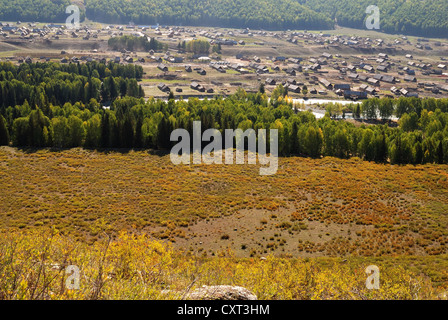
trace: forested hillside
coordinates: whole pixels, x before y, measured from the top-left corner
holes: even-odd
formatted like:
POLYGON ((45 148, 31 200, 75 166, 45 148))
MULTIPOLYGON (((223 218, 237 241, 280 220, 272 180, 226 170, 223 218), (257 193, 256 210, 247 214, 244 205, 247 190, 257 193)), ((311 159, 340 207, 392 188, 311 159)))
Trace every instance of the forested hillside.
MULTIPOLYGON (((446 37, 448 33, 448 2, 444 0, 334 0, 223 0, 212 1, 206 0, 84 0, 86 7, 86 15, 89 19, 106 23, 119 23, 126 24, 132 21, 137 24, 153 24, 157 23, 172 25, 207 26, 264 29, 313 29, 322 30, 334 28, 335 22, 341 26, 363 29, 366 16, 366 8, 370 5, 378 5, 381 15, 381 29, 386 32, 428 36, 446 37)), ((70 0, 17 0, 13 1, 5 0, 0 0, 0 19, 10 21, 20 20, 27 21, 63 22, 67 17, 65 10, 70 0)))
MULTIPOLYGON (((318 121, 310 112, 299 112, 295 108, 281 85, 274 90, 270 98, 262 93, 248 94, 241 88, 236 94, 225 99, 175 101, 171 99, 167 102, 151 99, 146 102, 142 98, 144 93, 136 80, 142 76, 142 67, 132 65, 94 63, 76 64, 40 63, 15 66, 10 63, 0 63, 0 145, 43 147, 140 148, 170 149, 173 143, 168 140, 173 129, 184 128, 191 131, 193 121, 201 120, 203 131, 210 128, 225 129, 250 129, 273 128, 279 130, 279 151, 281 155, 330 156, 345 158, 357 156, 370 161, 401 163, 448 163, 448 99, 433 99, 401 98, 396 100, 387 98, 366 100, 359 106, 352 105, 348 107, 357 117, 362 114, 365 119, 376 119, 377 115, 386 120, 395 115, 400 119, 398 128, 391 128, 386 125, 363 126, 359 127, 344 121, 334 121, 328 116, 318 121), (112 104, 110 110, 104 110, 100 106, 100 101, 112 104)), ((333 114, 337 106, 329 105, 327 110, 333 114)))
POLYGON ((446 37, 448 29, 448 19, 446 18, 448 13, 448 2, 445 0, 436 0, 432 1, 424 0, 377 0, 373 1, 369 0, 299 0, 299 2, 318 12, 324 13, 326 16, 336 20, 338 25, 348 27, 361 29, 365 28, 364 24, 367 14, 365 13, 366 9, 369 5, 377 5, 380 10, 380 24, 381 30, 390 33, 399 33, 426 36, 431 36, 446 37))
MULTIPOLYGON (((47 22, 64 22, 69 15, 66 12, 66 7, 70 5, 72 1, 68 0, 0 0, 0 19, 4 21, 18 21, 18 20, 30 22, 34 21, 47 22)), ((81 18, 83 19, 85 14, 81 11, 81 18)))
POLYGON ((214 26, 242 28, 243 27, 269 29, 282 29, 302 27, 302 28, 325 29, 331 28, 333 24, 329 18, 312 10, 294 0, 281 0, 277 1, 263 0, 221 0, 217 1, 203 0, 172 0, 168 1, 162 0, 135 0, 131 1, 123 0, 86 0, 87 8, 87 18, 110 23, 116 22, 127 23, 132 21, 137 24, 153 24, 157 23, 175 25, 214 26))

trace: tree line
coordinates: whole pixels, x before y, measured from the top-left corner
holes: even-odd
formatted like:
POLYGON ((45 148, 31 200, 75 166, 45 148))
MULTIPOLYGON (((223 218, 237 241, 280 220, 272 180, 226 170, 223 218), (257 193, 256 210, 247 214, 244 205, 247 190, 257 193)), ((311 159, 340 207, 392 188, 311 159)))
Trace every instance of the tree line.
POLYGON ((226 27, 239 28, 247 27, 257 29, 286 29, 290 28, 325 29, 333 28, 333 21, 324 14, 316 12, 311 8, 294 0, 267 1, 261 0, 225 0, 205 2, 201 0, 136 0, 132 1, 122 0, 86 0, 87 19, 109 23, 119 23, 126 24, 132 21, 136 24, 146 25, 160 23, 158 24, 226 27))
MULTIPOLYGON (((73 147, 100 148, 148 148, 169 150, 176 142, 170 141, 170 134, 174 129, 183 128, 189 131, 192 137, 193 121, 201 121, 201 130, 213 128, 221 131, 225 129, 279 129, 279 153, 283 156, 297 155, 314 157, 331 156, 342 158, 357 157, 370 161, 398 163, 448 163, 448 114, 439 108, 438 101, 433 105, 422 100, 421 105, 429 108, 419 109, 412 105, 416 102, 409 98, 404 98, 400 103, 407 106, 398 123, 398 127, 392 127, 385 124, 377 124, 356 126, 351 122, 332 120, 329 113, 318 121, 310 111, 298 111, 286 97, 279 96, 275 102, 262 93, 247 93, 241 89, 231 97, 200 100, 195 98, 176 101, 172 99, 168 101, 130 97, 115 99, 109 110, 101 108, 99 103, 93 99, 88 103, 65 103, 62 107, 51 105, 48 112, 27 103, 14 107, 16 113, 9 113, 1 117, 0 130, 2 144, 11 144, 17 146, 48 147, 68 148, 73 147)), ((393 101, 394 113, 398 105, 398 99, 393 101)), ((369 103, 361 104, 361 110, 369 103)))
POLYGON ((26 102, 41 109, 46 113, 50 111, 50 105, 62 105, 66 102, 74 103, 78 102, 87 103, 92 99, 104 103, 112 101, 119 97, 129 96, 138 97, 144 97, 144 92, 137 80, 142 77, 143 71, 141 66, 115 64, 111 62, 107 64, 95 62, 62 64, 56 63, 38 63, 15 65, 9 62, 0 62, 0 112, 5 115, 15 114, 15 107, 26 102))
POLYGON ((336 20, 338 25, 348 27, 360 29, 365 29, 366 13, 366 8, 371 5, 377 5, 380 11, 380 29, 385 32, 402 34, 415 35, 427 37, 433 36, 446 38, 448 29, 448 20, 446 17, 448 13, 448 2, 444 0, 423 1, 419 0, 377 0, 373 1, 369 0, 304 0, 299 2, 301 2, 318 12, 323 13, 328 17, 336 20))
MULTIPOLYGON (((366 8, 371 5, 377 5, 380 10, 381 30, 390 33, 394 33, 424 36, 446 37, 448 29, 448 2, 444 0, 423 1, 419 0, 282 0, 275 1, 255 0, 230 0, 210 1, 205 5, 203 0, 85 0, 86 11, 81 11, 81 20, 86 16, 93 21, 127 24, 131 21, 140 25, 157 24, 203 26, 280 30, 293 29, 312 29, 319 30, 334 29, 336 23, 341 26, 361 29, 365 29, 366 8)), ((65 12, 65 8, 70 4, 70 0, 16 0, 12 2, 7 0, 0 0, 0 19, 7 21, 14 21, 19 19, 25 21, 64 22, 68 16, 65 12)))
MULTIPOLYGON (((73 2, 69 0, 16 0, 12 1, 8 0, 0 0, 0 19, 6 21, 16 21, 18 20, 30 22, 34 21, 45 22, 57 22, 61 23, 66 21, 68 14, 66 14, 66 8, 73 2)), ((81 10, 80 15, 81 22, 85 17, 85 12, 81 10)))
POLYGON ((151 50, 158 51, 164 50, 165 52, 168 48, 168 45, 161 42, 152 37, 149 40, 148 37, 141 37, 130 35, 124 35, 117 37, 113 37, 108 40, 108 46, 112 49, 118 51, 125 49, 129 51, 147 51, 151 50))

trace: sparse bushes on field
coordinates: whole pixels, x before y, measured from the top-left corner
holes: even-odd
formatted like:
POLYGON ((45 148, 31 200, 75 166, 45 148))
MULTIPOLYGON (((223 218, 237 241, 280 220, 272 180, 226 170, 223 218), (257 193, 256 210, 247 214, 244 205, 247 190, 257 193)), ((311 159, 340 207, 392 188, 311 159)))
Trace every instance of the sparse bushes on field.
MULTIPOLYGON (((265 259, 235 259, 230 251, 220 253, 216 258, 195 257, 179 251, 164 243, 152 240, 143 235, 139 236, 121 232, 117 238, 97 242, 92 246, 70 240, 53 229, 44 233, 0 233, 0 299, 181 299, 190 290, 203 285, 237 285, 245 287, 255 293, 259 299, 421 299, 436 298, 436 291, 428 280, 409 271, 400 266, 387 265, 387 260, 380 265, 381 274, 380 290, 367 290, 365 284, 367 275, 364 270, 369 261, 353 261, 342 263, 338 260, 286 259, 269 256, 265 259), (76 265, 80 272, 79 290, 66 288, 66 281, 69 276, 65 271, 69 265, 76 265)), ((278 245, 273 242, 270 247, 278 245)))

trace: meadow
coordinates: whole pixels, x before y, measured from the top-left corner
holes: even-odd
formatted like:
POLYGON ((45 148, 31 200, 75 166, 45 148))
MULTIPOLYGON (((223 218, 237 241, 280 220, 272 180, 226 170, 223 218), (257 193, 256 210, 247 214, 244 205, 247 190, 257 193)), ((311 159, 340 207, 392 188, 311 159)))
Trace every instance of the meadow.
MULTIPOLYGON (((171 255, 183 263, 189 259, 196 264, 204 265, 226 263, 230 269, 239 268, 249 261, 261 268, 258 261, 267 257, 274 264, 286 263, 291 270, 305 268, 304 261, 321 266, 325 272, 334 272, 332 265, 346 259, 350 262, 337 272, 366 268, 368 261, 387 265, 395 273, 400 267, 422 281, 430 281, 425 285, 436 291, 448 287, 447 259, 448 185, 446 165, 390 165, 364 161, 355 157, 347 160, 330 157, 319 159, 292 157, 280 158, 278 173, 272 176, 259 176, 258 165, 172 165, 169 155, 150 151, 110 150, 106 152, 81 149, 56 150, 42 149, 37 150, 0 147, 0 176, 2 188, 0 206, 0 222, 2 259, 7 259, 8 241, 23 239, 22 246, 42 250, 26 235, 30 233, 47 234, 50 229, 57 233, 56 245, 62 250, 64 240, 81 249, 84 259, 95 259, 96 246, 104 245, 105 238, 120 242, 120 233, 125 232, 127 239, 145 237, 144 249, 152 243, 171 251, 171 255)), ((258 293, 267 298, 304 298, 308 296, 289 292, 284 295, 264 292, 265 288, 258 293)), ((230 276, 205 282, 225 284, 239 282, 230 276)), ((344 291, 340 297, 362 298, 344 291)), ((21 253, 28 254, 33 250, 28 248, 21 253)))
POLYGON ((435 285, 434 278, 438 275, 447 275, 440 267, 446 267, 446 255, 443 259, 409 257, 372 259, 366 258, 351 258, 343 260, 338 258, 295 259, 277 258, 271 255, 264 259, 246 258, 235 258, 230 251, 223 251, 214 259, 182 254, 168 244, 153 240, 144 235, 137 236, 121 232, 115 240, 104 239, 91 246, 73 241, 53 229, 46 232, 27 232, 4 234, 0 237, 0 296, 1 300, 20 299, 44 299, 48 300, 87 299, 186 299, 189 293, 203 285, 234 285, 246 287, 263 300, 355 299, 447 299, 446 286, 435 285), (367 290, 365 267, 374 262, 380 269, 380 288, 376 290, 367 290), (71 279, 66 272, 70 265, 79 268, 79 289, 66 288, 71 279))

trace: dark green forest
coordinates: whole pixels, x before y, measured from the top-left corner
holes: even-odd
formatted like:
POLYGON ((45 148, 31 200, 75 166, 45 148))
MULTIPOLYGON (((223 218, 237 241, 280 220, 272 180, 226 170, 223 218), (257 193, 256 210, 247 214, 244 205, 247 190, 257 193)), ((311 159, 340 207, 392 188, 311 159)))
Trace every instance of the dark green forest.
POLYGON ((86 0, 88 19, 110 23, 122 22, 127 24, 131 21, 137 24, 157 24, 205 26, 230 27, 245 27, 263 29, 280 29, 295 28, 299 26, 312 29, 325 29, 332 28, 333 24, 329 17, 314 11, 305 5, 293 0, 281 0, 277 1, 261 0, 219 0, 215 1, 207 0, 135 0, 131 1, 123 0, 86 0))
POLYGON ((366 9, 369 5, 375 5, 379 7, 380 11, 380 27, 382 31, 389 33, 395 33, 424 36, 433 36, 446 38, 448 35, 448 1, 444 0, 339 0, 299 0, 299 2, 326 16, 336 20, 338 25, 360 29, 365 29, 366 9))
POLYGON ((64 64, 54 63, 39 63, 15 65, 9 62, 0 62, 0 109, 3 110, 10 106, 21 105, 27 100, 31 105, 46 108, 49 104, 60 105, 66 102, 74 103, 79 102, 86 103, 93 99, 102 102, 112 101, 118 97, 128 96, 139 97, 143 96, 143 90, 136 80, 141 79, 144 69, 140 66, 115 64, 111 62, 107 64, 95 62, 91 62, 83 64, 77 63, 64 64))
MULTIPOLYGON (((29 22, 64 22, 70 14, 66 14, 66 8, 73 2, 69 0, 0 0, 0 19, 4 21, 17 21, 19 20, 29 22)), ((85 16, 85 12, 81 11, 81 19, 83 20, 85 16)))
MULTIPOLYGON (((82 12, 82 19, 85 15, 92 20, 107 23, 118 23, 127 24, 132 21, 137 24, 146 25, 159 23, 163 24, 185 26, 206 26, 263 29, 270 30, 303 29, 325 30, 334 28, 336 23, 341 26, 364 29, 364 23, 367 16, 365 12, 368 5, 378 5, 381 16, 381 30, 385 32, 423 36, 448 37, 448 1, 444 0, 281 0, 274 1, 266 0, 162 0, 85 0, 86 12, 82 12)), ((67 17, 65 9, 69 4, 70 0, 0 0, 0 20, 17 21, 64 22, 67 17)))
POLYGON ((278 86, 269 98, 265 93, 246 93, 242 88, 235 94, 227 98, 176 100, 165 101, 152 99, 145 101, 136 80, 141 74, 139 67, 95 63, 65 65, 56 63, 23 65, 15 66, 9 63, 2 63, 0 72, 2 101, 0 108, 0 144, 24 147, 44 147, 67 148, 75 147, 96 148, 145 148, 169 150, 175 143, 170 141, 170 134, 174 129, 183 128, 192 133, 193 121, 201 121, 202 130, 213 128, 220 130, 229 129, 279 129, 279 153, 283 156, 295 155, 312 157, 331 156, 346 158, 356 156, 370 161, 400 163, 448 163, 448 99, 387 98, 366 100, 360 105, 350 104, 345 111, 352 111, 355 116, 368 120, 380 117, 386 121, 393 116, 399 117, 398 127, 379 124, 356 126, 348 121, 332 119, 332 107, 324 118, 317 120, 311 112, 298 111, 285 97, 287 93, 283 86, 278 86), (103 108, 101 101, 112 101, 110 108, 103 108), (64 96, 70 98, 68 103, 64 96))
POLYGON ((140 37, 129 35, 125 35, 117 37, 113 37, 108 40, 108 47, 116 51, 120 51, 124 49, 131 51, 147 51, 151 50, 158 51, 163 50, 167 51, 168 47, 154 38, 149 39, 148 41, 147 37, 140 37))

